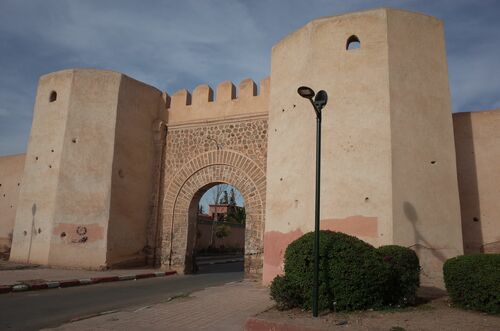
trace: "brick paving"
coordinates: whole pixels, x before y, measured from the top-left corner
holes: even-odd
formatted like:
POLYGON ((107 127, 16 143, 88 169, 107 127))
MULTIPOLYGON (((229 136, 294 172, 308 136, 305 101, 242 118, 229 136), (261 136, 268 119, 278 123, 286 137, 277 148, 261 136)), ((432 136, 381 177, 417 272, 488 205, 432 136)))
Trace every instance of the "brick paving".
POLYGON ((211 287, 184 297, 175 298, 168 302, 111 313, 85 319, 66 324, 52 330, 173 330, 178 331, 199 330, 209 331, 210 330, 225 331, 243 330, 246 319, 272 307, 273 303, 269 297, 269 290, 258 283, 250 281, 242 281, 215 287, 211 287))

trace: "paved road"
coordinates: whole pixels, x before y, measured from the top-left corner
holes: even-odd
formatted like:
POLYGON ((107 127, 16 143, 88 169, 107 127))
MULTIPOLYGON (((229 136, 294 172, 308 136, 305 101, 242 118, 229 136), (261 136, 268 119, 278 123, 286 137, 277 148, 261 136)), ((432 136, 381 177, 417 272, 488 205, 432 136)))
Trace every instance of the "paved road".
POLYGON ((177 295, 193 292, 205 288, 243 279, 243 262, 203 266, 197 275, 173 276, 132 281, 108 283, 68 288, 4 294, 0 295, 0 330, 37 330, 48 327, 55 327, 76 318, 80 318, 107 311, 137 307, 137 308, 156 303, 164 302, 177 295))

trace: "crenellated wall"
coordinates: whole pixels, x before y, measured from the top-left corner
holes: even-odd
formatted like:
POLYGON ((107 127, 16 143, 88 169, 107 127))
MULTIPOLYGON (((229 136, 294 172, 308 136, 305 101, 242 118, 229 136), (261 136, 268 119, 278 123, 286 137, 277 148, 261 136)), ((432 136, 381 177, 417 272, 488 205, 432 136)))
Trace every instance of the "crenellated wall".
POLYGON ((176 92, 171 96, 166 119, 169 127, 188 124, 204 123, 229 119, 243 119, 257 116, 263 114, 267 114, 268 110, 270 87, 270 79, 266 78, 260 82, 259 94, 257 94, 258 89, 254 81, 250 79, 246 79, 240 82, 238 91, 233 83, 229 81, 222 82, 217 87, 215 96, 211 87, 207 85, 201 85, 196 87, 192 94, 186 90, 181 90, 176 92))
POLYGON ((195 88, 192 95, 186 90, 177 91, 169 99, 170 103, 166 115, 166 143, 164 147, 162 182, 161 215, 156 220, 152 220, 149 242, 155 242, 153 260, 167 268, 173 268, 180 272, 191 272, 192 268, 196 236, 196 213, 188 212, 205 191, 217 183, 225 183, 233 185, 239 190, 245 199, 247 220, 245 230, 245 273, 250 277, 261 275, 264 225, 265 215, 265 198, 267 147, 267 119, 269 104, 270 81, 268 77, 260 82, 260 94, 254 81, 246 79, 241 82, 238 91, 232 82, 226 81, 219 84, 215 96, 212 89, 207 85, 201 85, 195 88), (154 238, 154 232, 161 233, 154 238))

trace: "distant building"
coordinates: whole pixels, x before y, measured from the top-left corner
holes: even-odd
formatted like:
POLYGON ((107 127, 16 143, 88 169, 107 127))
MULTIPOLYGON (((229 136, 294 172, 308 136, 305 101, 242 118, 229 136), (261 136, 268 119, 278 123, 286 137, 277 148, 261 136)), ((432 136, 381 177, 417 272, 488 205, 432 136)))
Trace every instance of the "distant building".
POLYGON ((203 213, 198 213, 198 220, 207 221, 223 221, 225 220, 231 222, 231 220, 226 217, 229 213, 233 212, 234 215, 239 211, 244 210, 244 207, 237 206, 228 204, 210 204, 209 209, 207 214, 203 213))

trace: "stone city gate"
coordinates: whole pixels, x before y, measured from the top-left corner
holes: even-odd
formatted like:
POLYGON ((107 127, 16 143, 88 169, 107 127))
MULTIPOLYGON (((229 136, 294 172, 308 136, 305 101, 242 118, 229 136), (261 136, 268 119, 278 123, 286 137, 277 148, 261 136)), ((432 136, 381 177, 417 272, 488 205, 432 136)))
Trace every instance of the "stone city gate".
MULTIPOLYGON (((167 124, 166 136, 160 137, 165 143, 162 159, 162 174, 161 210, 157 225, 156 250, 162 253, 156 255, 156 263, 180 272, 189 273, 193 271, 193 261, 196 238, 196 218, 199 200, 206 191, 217 184, 224 183, 232 185, 239 190, 245 201, 246 217, 245 240, 245 272, 247 277, 261 277, 263 262, 263 239, 265 215, 267 142, 267 113, 263 112, 255 114, 249 113, 244 118, 231 116, 204 123, 167 124)), ((229 103, 233 105, 240 101, 241 97, 229 103)), ((251 96, 257 99, 261 96, 251 96)))
MULTIPOLYGON (((314 20, 275 44, 271 52, 271 78, 262 80, 259 91, 251 79, 241 81, 238 90, 229 80, 218 85, 216 93, 207 85, 199 85, 191 93, 183 89, 171 95, 119 73, 103 70, 73 69, 47 74, 40 78, 26 159, 17 201, 10 259, 16 262, 97 269, 148 264, 190 272, 194 232, 189 210, 205 190, 217 183, 230 183, 240 190, 246 200, 248 213, 245 250, 247 274, 258 275, 263 268, 262 280, 266 284, 283 271, 283 255, 288 244, 313 228, 314 201, 314 119, 309 104, 295 92, 301 84, 328 91, 332 97, 323 118, 321 228, 345 232, 376 246, 391 244, 426 248, 417 250, 427 283, 442 286, 442 263, 468 250, 496 249, 498 205, 487 197, 497 196, 498 171, 492 165, 490 144, 496 144, 494 120, 498 113, 451 116, 443 23, 434 17, 398 10, 383 8, 314 20), (32 231, 32 204, 36 203, 36 231, 32 231), (348 42, 357 39, 361 47, 350 50, 348 42), (82 226, 88 229, 83 241, 79 234, 82 226)), ((3 178, 0 213, 12 220, 17 183, 3 178)))

